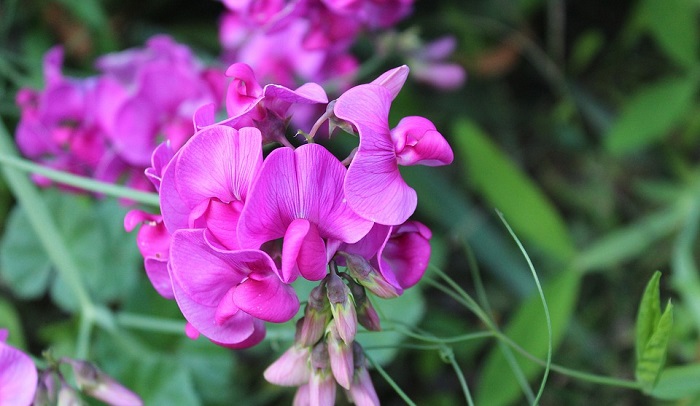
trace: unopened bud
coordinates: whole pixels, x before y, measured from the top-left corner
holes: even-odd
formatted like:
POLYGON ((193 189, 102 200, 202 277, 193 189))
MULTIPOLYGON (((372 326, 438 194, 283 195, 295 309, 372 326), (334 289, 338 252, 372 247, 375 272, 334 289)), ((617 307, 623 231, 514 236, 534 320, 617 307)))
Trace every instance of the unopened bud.
POLYGON ((330 302, 330 306, 333 317, 333 322, 336 324, 339 335, 346 344, 350 345, 354 340, 357 329, 357 316, 353 299, 349 288, 338 275, 334 273, 330 273, 327 277, 327 295, 330 302))
POLYGON ((354 372, 353 351, 352 345, 348 345, 340 338, 335 322, 329 326, 329 333, 327 337, 328 349, 331 370, 338 384, 344 388, 349 390, 353 377, 354 372))
POLYGON ((381 329, 380 320, 378 315, 372 304, 366 294, 365 288, 356 282, 351 277, 346 278, 355 303, 358 322, 368 330, 373 331, 380 331, 381 329))
POLYGON ((62 384, 58 392, 56 406, 82 406, 85 404, 82 400, 79 393, 73 388, 66 384, 62 384))
POLYGON ((309 296, 298 337, 298 342, 303 346, 311 347, 322 338, 331 315, 331 311, 328 299, 326 293, 325 286, 322 284, 312 289, 309 296))
POLYGON ((354 368, 354 374, 352 383, 348 393, 353 403, 357 406, 379 406, 380 404, 366 365, 366 361, 363 350, 359 343, 355 342, 353 344, 354 368))
POLYGON ((143 404, 140 398, 111 377, 100 370, 94 365, 86 361, 63 358, 62 361, 72 366, 78 388, 87 395, 111 405, 118 406, 134 406, 143 404))
POLYGON ((295 344, 290 348, 264 371, 264 376, 267 381, 274 384, 284 386, 299 386, 308 382, 310 378, 310 374, 311 370, 309 364, 311 354, 309 348, 302 347, 295 344))
POLYGON ((348 272, 357 282, 364 286, 377 296, 384 298, 392 298, 400 296, 402 292, 385 280, 383 276, 373 267, 367 259, 359 255, 343 252, 339 252, 345 259, 348 272))
POLYGON ((41 372, 40 372, 37 384, 33 405, 38 406, 49 406, 57 404, 58 391, 58 387, 55 376, 52 370, 46 370, 41 372))

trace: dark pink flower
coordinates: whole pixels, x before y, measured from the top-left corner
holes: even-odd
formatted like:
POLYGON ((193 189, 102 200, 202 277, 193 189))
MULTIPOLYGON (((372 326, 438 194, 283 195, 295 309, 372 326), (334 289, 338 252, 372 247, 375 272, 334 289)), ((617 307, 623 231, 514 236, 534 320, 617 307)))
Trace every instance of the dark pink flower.
POLYGON ((345 191, 349 206, 360 215, 374 222, 387 225, 397 225, 403 223, 415 211, 417 200, 416 192, 407 185, 401 176, 398 167, 399 163, 415 164, 425 162, 431 165, 441 165, 450 163, 453 158, 451 149, 442 136, 427 119, 410 117, 391 132, 388 122, 389 109, 394 95, 387 87, 375 84, 358 85, 339 97, 334 107, 334 113, 338 118, 348 121, 357 129, 360 139, 359 147, 349 168, 345 183, 345 191))
POLYGON ((166 299, 174 299, 172 286, 167 266, 169 253, 170 241, 170 234, 163 223, 162 216, 144 212, 139 210, 132 210, 127 213, 124 219, 124 226, 126 231, 130 232, 140 225, 136 240, 139 250, 144 258, 144 267, 147 275, 151 283, 157 292, 166 299))
POLYGON ((346 203, 342 185, 346 171, 342 164, 323 146, 316 144, 306 144, 294 150, 290 148, 277 148, 267 157, 247 200, 239 221, 238 236, 243 247, 256 249, 266 242, 283 238, 281 279, 287 283, 294 281, 300 274, 308 280, 321 280, 326 274, 327 254, 324 240, 337 240, 350 243, 358 241, 370 230, 372 223, 358 216, 346 203))
MULTIPOLYGON (((292 287, 280 281, 275 264, 267 254, 258 250, 243 250, 231 251, 212 248, 205 240, 203 230, 180 230, 173 234, 170 257, 170 270, 176 300, 184 316, 195 329, 213 341, 223 345, 236 345, 247 341, 253 336, 259 336, 264 329, 263 320, 276 323, 288 321, 296 314, 299 308, 299 302, 292 287)), ((258 343, 254 341, 250 345, 258 343)))

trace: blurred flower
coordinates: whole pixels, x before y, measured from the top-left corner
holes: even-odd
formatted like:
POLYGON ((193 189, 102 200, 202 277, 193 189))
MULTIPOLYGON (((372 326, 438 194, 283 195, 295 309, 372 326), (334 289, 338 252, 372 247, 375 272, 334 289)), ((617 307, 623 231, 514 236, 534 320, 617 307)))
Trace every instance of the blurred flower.
POLYGON ((0 329, 0 405, 5 406, 27 406, 31 404, 34 398, 38 380, 38 373, 33 361, 30 357, 21 351, 5 343, 8 335, 8 330, 4 329, 0 329))
MULTIPOLYGON (((73 359, 64 358, 60 361, 70 365, 71 364, 78 388, 84 393, 94 398, 114 406, 136 406, 144 404, 140 398, 111 377, 103 372, 91 363, 86 361, 73 359)), ((68 394, 59 393, 59 402, 68 394)))

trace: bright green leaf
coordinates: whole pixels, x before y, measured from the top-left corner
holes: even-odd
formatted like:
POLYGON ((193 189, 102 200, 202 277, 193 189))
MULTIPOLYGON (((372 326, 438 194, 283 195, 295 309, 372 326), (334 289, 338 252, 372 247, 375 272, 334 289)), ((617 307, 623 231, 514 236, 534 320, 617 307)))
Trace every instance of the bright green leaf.
POLYGON ((611 153, 619 155, 637 150, 665 137, 691 107, 691 101, 696 89, 696 79, 692 77, 677 77, 649 85, 636 93, 624 106, 619 117, 610 130, 605 139, 605 146, 611 153))
POLYGON ((656 271, 647 285, 641 300, 638 311, 636 325, 636 337, 635 341, 636 359, 640 360, 646 347, 658 324, 661 316, 659 286, 661 272, 656 271))
POLYGON ((655 386, 665 362, 669 338, 673 324, 673 307, 669 300, 664 312, 659 319, 655 329, 653 333, 647 342, 640 359, 638 359, 635 371, 636 380, 643 385, 643 389, 647 394, 655 386))
POLYGON ((465 159, 468 171, 466 176, 494 207, 502 212, 518 234, 537 244, 540 249, 562 260, 568 260, 573 256, 575 249, 564 223, 556 209, 535 183, 518 168, 473 122, 462 121, 456 126, 454 139, 457 155, 465 159))
POLYGON ((700 395, 700 364, 694 364, 682 366, 665 368, 660 375, 657 383, 650 393, 653 397, 666 400, 676 400, 700 395))
MULTIPOLYGON (((512 339, 531 354, 541 359, 545 359, 548 348, 547 329, 540 296, 534 293, 518 310, 503 333, 512 339)), ((511 404, 520 396, 520 387, 509 365, 498 346, 495 346, 488 355, 483 371, 475 404, 498 406, 511 404)), ((550 312, 552 327, 553 348, 556 348, 563 338, 567 325, 575 306, 581 279, 580 274, 568 270, 561 273, 543 287, 550 312)), ((513 351, 525 376, 529 379, 544 371, 544 367, 535 363, 513 351)))

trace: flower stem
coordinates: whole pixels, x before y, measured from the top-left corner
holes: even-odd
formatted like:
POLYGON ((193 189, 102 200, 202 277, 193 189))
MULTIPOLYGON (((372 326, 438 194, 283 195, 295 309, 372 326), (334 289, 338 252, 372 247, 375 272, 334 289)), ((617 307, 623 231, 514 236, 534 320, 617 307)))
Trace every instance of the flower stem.
POLYGON ((157 194, 137 190, 127 187, 99 181, 92 179, 45 167, 20 158, 5 151, 0 156, 0 163, 22 171, 37 174, 59 183, 79 188, 84 190, 130 200, 140 203, 152 206, 159 206, 159 199, 157 194))
MULTIPOLYGON (((36 188, 21 171, 8 165, 3 165, 2 170, 9 187, 20 205, 24 208, 29 221, 52 263, 78 300, 81 314, 81 325, 80 334, 81 340, 78 344, 76 351, 79 358, 87 356, 91 326, 94 321, 92 317, 94 305, 80 276, 78 268, 67 247, 54 221, 36 188)), ((16 157, 17 153, 11 138, 0 118, 0 157, 16 157)))
POLYGON ((182 335, 185 330, 185 322, 181 320, 166 319, 143 315, 129 313, 123 312, 115 314, 115 320, 118 325, 128 328, 153 332, 171 334, 177 334, 182 335))

